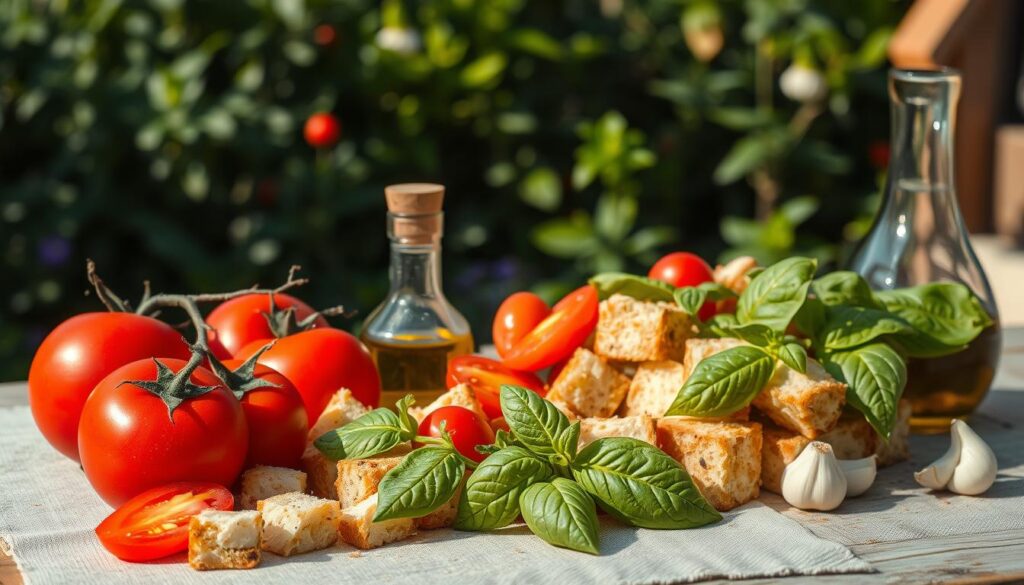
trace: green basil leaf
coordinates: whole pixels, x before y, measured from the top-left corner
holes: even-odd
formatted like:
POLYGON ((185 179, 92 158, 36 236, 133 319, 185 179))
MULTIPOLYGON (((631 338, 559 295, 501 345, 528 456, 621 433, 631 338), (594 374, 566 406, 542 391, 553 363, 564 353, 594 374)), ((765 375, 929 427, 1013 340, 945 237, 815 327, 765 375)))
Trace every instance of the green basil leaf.
POLYGON ((757 322, 764 324, 777 331, 784 332, 805 301, 812 280, 817 267, 817 261, 809 258, 793 257, 781 261, 769 267, 752 279, 747 288, 740 297, 737 306, 737 318, 741 324, 757 322))
POLYGON ((876 297, 888 310, 913 326, 915 332, 896 335, 895 340, 911 355, 917 357, 937 357, 959 351, 978 336, 982 330, 992 324, 992 319, 974 294, 964 285, 957 283, 933 283, 910 288, 876 292, 876 297))
POLYGON ((734 314, 728 313, 716 314, 705 322, 707 332, 716 337, 733 337, 731 330, 739 325, 734 314))
POLYGON ((863 413, 868 421, 880 435, 888 439, 896 420, 897 404, 907 381, 906 361, 892 348, 883 342, 876 342, 855 349, 827 353, 824 357, 823 364, 827 371, 837 379, 845 382, 848 386, 846 397, 847 403, 863 413))
POLYGON ((766 347, 778 343, 782 338, 781 334, 760 323, 749 323, 744 325, 735 325, 729 328, 728 332, 733 336, 760 347, 766 347))
POLYGON ((428 446, 413 450, 394 468, 385 474, 378 487, 378 504, 373 520, 377 522, 391 519, 423 517, 450 501, 455 494, 465 474, 465 462, 452 447, 428 446))
POLYGON ((719 283, 709 281, 699 284, 696 288, 707 293, 708 300, 715 301, 719 301, 738 298, 738 296, 735 292, 724 285, 719 283))
POLYGON ((536 454, 545 456, 555 454, 555 445, 557 437, 570 425, 566 416, 556 407, 531 390, 517 386, 503 385, 500 391, 500 401, 502 413, 515 438, 536 454))
POLYGON ((825 305, 829 306, 844 305, 881 309, 882 305, 876 299, 866 280, 860 275, 851 271, 836 271, 816 279, 812 282, 811 289, 815 296, 825 305))
POLYGON ((664 282, 640 276, 617 272, 608 272, 595 275, 588 282, 597 289, 600 300, 604 300, 615 294, 622 294, 643 301, 663 301, 672 302, 674 287, 664 282))
POLYGON ((825 324, 825 306, 820 299, 808 297, 803 305, 794 317, 793 322, 802 333, 810 337, 818 337, 825 324))
POLYGON ((555 451, 565 459, 565 465, 568 465, 574 458, 578 450, 578 444, 581 431, 581 425, 580 421, 576 421, 562 431, 556 439, 555 445, 555 451))
POLYGON ((778 348, 778 358, 790 368, 802 374, 806 374, 807 360, 807 353, 805 348, 798 343, 786 343, 778 348))
POLYGON ((538 536, 552 545, 592 554, 599 554, 598 541, 598 523, 595 503, 589 494, 573 481, 558 477, 549 482, 536 483, 528 487, 520 497, 520 506, 522 515, 528 527, 538 536))
POLYGON ((460 501, 454 527, 461 530, 485 531, 501 528, 513 522, 520 515, 519 498, 523 491, 532 484, 550 479, 554 473, 550 465, 522 447, 510 446, 490 455, 469 475, 460 501))
POLYGON ((773 375, 775 360, 762 349, 751 346, 738 346, 712 355, 700 361, 684 384, 665 416, 685 415, 692 416, 717 417, 726 416, 748 405, 773 375))
POLYGON ((327 457, 334 460, 371 457, 388 451, 403 442, 403 434, 399 417, 387 408, 379 408, 361 416, 343 427, 328 432, 316 439, 313 444, 327 457))
POLYGON ((403 440, 411 440, 418 434, 418 424, 414 418, 409 414, 409 409, 415 402, 413 395, 408 394, 396 403, 396 407, 403 436, 403 440))
POLYGON ((697 527, 720 520, 721 516, 700 493, 683 466, 659 449, 645 442, 630 438, 615 437, 598 439, 581 450, 572 466, 573 476, 581 487, 597 499, 602 508, 615 517, 627 523, 644 528, 673 529, 697 527))
POLYGON ((835 350, 846 349, 862 345, 885 335, 907 333, 913 333, 913 328, 904 321, 883 310, 852 306, 839 305, 827 307, 823 344, 826 349, 835 350))
POLYGON ((676 289, 673 296, 677 304, 690 316, 696 316, 704 304, 707 299, 708 295, 707 291, 694 287, 685 287, 676 289))

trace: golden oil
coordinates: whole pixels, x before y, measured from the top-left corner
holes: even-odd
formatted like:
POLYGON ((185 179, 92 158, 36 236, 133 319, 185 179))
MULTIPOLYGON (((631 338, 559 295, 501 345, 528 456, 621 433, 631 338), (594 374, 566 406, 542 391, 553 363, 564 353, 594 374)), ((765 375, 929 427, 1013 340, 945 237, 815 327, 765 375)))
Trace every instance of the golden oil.
POLYGON ((455 334, 444 328, 438 328, 431 334, 400 334, 391 339, 379 339, 365 334, 360 338, 369 350, 379 370, 382 384, 381 406, 392 408, 395 402, 408 394, 413 394, 419 407, 428 404, 447 390, 446 375, 448 362, 452 357, 473 353, 473 339, 471 333, 455 334))

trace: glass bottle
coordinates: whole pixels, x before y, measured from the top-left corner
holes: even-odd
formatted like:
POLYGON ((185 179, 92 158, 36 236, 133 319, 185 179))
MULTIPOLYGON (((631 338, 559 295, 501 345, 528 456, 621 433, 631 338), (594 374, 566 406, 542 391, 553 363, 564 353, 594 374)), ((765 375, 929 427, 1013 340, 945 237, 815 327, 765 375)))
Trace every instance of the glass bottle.
POLYGON ((418 405, 426 405, 447 389, 446 376, 447 363, 452 357, 473 352, 473 340, 467 320, 447 301, 442 289, 440 241, 443 229, 443 186, 431 184, 401 184, 386 187, 385 192, 388 207, 387 228, 390 241, 390 289, 386 299, 366 318, 360 337, 370 351, 381 375, 382 391, 381 404, 388 407, 407 394, 413 394, 418 405))
POLYGON ((973 291, 996 323, 959 353, 935 359, 909 359, 908 382, 903 396, 912 401, 912 428, 917 432, 948 432, 950 419, 970 415, 986 395, 997 368, 1001 343, 997 308, 988 280, 970 244, 955 192, 953 155, 955 112, 961 85, 960 72, 950 69, 928 70, 895 70, 890 71, 888 87, 891 101, 892 149, 884 200, 872 227, 851 260, 851 269, 863 275, 874 289, 890 289, 940 281, 962 282, 973 291))

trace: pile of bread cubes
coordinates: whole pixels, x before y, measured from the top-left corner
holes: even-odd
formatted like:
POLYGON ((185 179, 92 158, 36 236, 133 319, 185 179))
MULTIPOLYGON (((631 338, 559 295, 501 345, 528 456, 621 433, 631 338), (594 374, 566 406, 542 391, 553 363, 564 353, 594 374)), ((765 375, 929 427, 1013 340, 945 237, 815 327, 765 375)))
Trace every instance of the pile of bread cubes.
MULTIPOLYGON (((546 397, 571 419, 581 421, 580 448, 601 437, 631 437, 658 446, 684 466, 701 492, 718 511, 729 510, 757 498, 761 488, 780 494, 782 472, 812 440, 828 442, 839 459, 857 459, 875 455, 880 467, 908 459, 909 403, 900 401, 896 425, 888 442, 881 438, 860 413, 845 406, 846 385, 832 378, 819 363, 810 358, 804 375, 779 362, 772 378, 747 408, 721 419, 663 416, 692 371, 703 358, 743 343, 738 339, 699 339, 689 316, 673 303, 643 301, 615 294, 600 303, 598 326, 590 341, 575 353, 551 385, 546 397)), ((274 467, 254 467, 242 474, 239 512, 206 511, 191 519, 188 561, 194 569, 250 568, 259 564, 262 550, 285 557, 326 548, 342 542, 362 550, 409 538, 418 531, 449 527, 455 521, 459 492, 447 504, 426 517, 373 522, 379 481, 409 453, 408 444, 374 458, 332 461, 314 448, 312 440, 368 412, 345 388, 338 391, 309 433, 309 443, 302 459, 303 471, 274 467)), ((425 407, 411 410, 418 420, 441 406, 460 405, 488 420, 471 387, 459 384, 425 407)), ((715 270, 716 280, 741 294, 749 281, 745 273, 755 265, 751 259, 742 259, 715 270)))

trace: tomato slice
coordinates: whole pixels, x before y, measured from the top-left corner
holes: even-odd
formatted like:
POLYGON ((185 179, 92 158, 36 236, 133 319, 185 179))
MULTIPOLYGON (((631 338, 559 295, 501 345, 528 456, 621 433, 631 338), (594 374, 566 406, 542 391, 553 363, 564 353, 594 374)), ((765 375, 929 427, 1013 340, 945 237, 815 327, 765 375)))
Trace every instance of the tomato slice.
POLYGON ((120 559, 135 562, 154 560, 186 550, 188 545, 188 528, 191 517, 207 509, 232 510, 234 505, 233 496, 228 489, 218 484, 198 482, 178 482, 150 489, 129 500, 99 524, 95 531, 100 541, 106 549, 120 559))
POLYGON ((464 355, 453 358, 449 363, 447 372, 448 386, 464 383, 472 387, 487 416, 492 419, 502 416, 500 405, 500 387, 506 384, 524 387, 532 390, 542 396, 547 392, 542 381, 533 373, 512 370, 499 362, 485 357, 464 355))
POLYGON ((538 371, 568 358, 578 348, 583 345, 597 324, 598 316, 598 297, 596 289, 590 285, 585 285, 571 293, 554 305, 551 314, 511 348, 503 358, 503 364, 515 370, 538 371))
POLYGON ((495 314, 492 329, 492 338, 499 356, 504 356, 515 344, 532 330, 550 314, 551 310, 540 297, 532 293, 523 291, 512 294, 502 302, 495 314))

